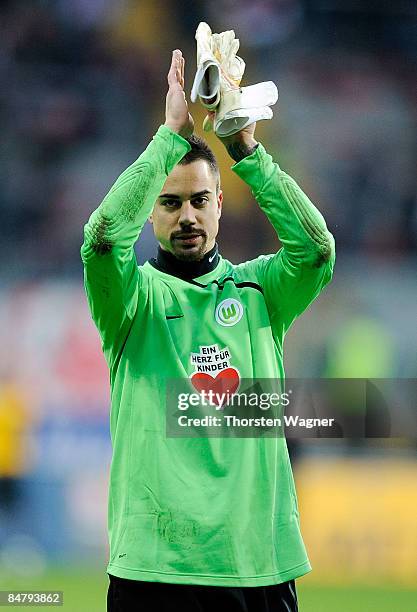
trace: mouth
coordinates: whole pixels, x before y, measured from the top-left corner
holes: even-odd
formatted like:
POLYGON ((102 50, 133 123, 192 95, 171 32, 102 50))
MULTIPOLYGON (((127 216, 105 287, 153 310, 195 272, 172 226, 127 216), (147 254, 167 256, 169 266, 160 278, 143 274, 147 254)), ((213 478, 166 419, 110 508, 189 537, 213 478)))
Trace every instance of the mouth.
POLYGON ((200 233, 188 233, 186 234, 178 235, 174 237, 174 240, 185 246, 185 245, 189 245, 191 246, 195 245, 198 241, 198 239, 202 237, 204 235, 200 233))

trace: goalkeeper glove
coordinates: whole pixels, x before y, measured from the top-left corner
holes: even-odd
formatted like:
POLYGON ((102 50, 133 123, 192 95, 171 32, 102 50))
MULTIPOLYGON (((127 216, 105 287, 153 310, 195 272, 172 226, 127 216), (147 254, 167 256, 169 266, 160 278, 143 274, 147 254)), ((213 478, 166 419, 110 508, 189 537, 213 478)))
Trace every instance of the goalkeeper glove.
POLYGON ((197 69, 191 93, 191 99, 194 103, 198 97, 205 108, 215 111, 214 126, 207 117, 202 127, 208 132, 213 127, 216 134, 221 137, 229 136, 241 130, 247 126, 259 120, 272 118, 273 114, 269 107, 277 102, 278 92, 275 84, 271 81, 259 83, 248 87, 239 87, 245 68, 245 62, 236 54, 239 48, 239 40, 235 38, 234 30, 225 31, 219 34, 212 34, 210 27, 204 22, 200 22, 195 35, 197 43, 197 69))

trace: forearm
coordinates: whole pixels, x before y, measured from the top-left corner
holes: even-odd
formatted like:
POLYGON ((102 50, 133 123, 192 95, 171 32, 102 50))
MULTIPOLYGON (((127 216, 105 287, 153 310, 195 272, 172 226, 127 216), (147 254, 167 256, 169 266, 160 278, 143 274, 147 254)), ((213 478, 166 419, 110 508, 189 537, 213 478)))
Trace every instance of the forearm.
POLYGON ((85 238, 81 253, 84 260, 93 255, 104 255, 112 251, 115 246, 123 250, 132 248, 153 208, 153 206, 168 175, 174 167, 190 149, 190 145, 181 137, 166 126, 161 126, 146 149, 134 163, 121 174, 100 205, 92 214, 85 228, 85 238))
POLYGON ((254 196, 274 227, 288 257, 294 261, 302 261, 317 267, 334 257, 334 239, 327 229, 323 216, 291 177, 281 170, 260 143, 252 154, 238 162, 232 169, 251 187, 254 196))
POLYGON ((117 180, 99 207, 93 213, 84 229, 84 242, 81 248, 81 255, 84 265, 85 288, 92 316, 100 332, 107 361, 112 364, 122 346, 137 308, 141 283, 141 279, 133 247, 161 189, 168 174, 189 149, 190 145, 183 139, 166 127, 162 126, 144 152, 117 180))

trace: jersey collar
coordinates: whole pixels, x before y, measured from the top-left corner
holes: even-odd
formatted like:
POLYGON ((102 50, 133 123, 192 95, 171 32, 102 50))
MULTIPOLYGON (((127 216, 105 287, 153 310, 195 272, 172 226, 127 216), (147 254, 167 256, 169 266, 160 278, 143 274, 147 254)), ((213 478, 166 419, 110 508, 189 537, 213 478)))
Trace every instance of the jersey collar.
POLYGON ((184 280, 192 280, 208 274, 216 268, 219 262, 220 257, 218 251, 217 242, 213 248, 206 253, 202 259, 198 261, 189 262, 185 262, 178 259, 173 254, 158 247, 157 257, 149 260, 149 264, 158 270, 184 280))

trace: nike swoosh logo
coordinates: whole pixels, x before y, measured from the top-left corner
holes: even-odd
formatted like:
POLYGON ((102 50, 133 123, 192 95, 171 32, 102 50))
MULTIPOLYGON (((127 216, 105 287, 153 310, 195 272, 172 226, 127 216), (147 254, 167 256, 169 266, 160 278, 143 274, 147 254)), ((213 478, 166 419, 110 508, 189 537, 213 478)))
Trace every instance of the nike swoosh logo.
POLYGON ((210 264, 212 262, 216 255, 216 253, 211 257, 209 259, 210 264))
POLYGON ((184 317, 184 315, 182 314, 180 315, 166 315, 166 319, 168 320, 172 319, 176 319, 184 317))

